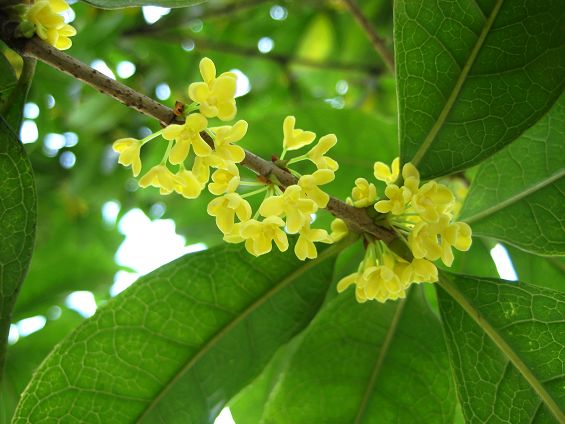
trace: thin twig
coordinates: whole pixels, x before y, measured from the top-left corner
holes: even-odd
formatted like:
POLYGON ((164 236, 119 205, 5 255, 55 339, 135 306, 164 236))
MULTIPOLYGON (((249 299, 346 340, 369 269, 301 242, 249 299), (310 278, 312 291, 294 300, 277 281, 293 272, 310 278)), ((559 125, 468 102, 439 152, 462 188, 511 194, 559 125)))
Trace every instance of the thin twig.
POLYGON ((394 59, 393 54, 386 46, 386 40, 379 36, 354 0, 342 0, 345 4, 356 21, 366 34, 370 41, 373 47, 380 56, 391 72, 394 74, 395 71, 394 66, 394 59))
MULTIPOLYGON (((67 54, 56 49, 37 38, 15 43, 11 40, 4 37, 6 42, 25 56, 35 58, 91 86, 101 92, 140 112, 157 119, 165 125, 175 121, 176 117, 173 110, 148 97, 101 73, 67 54)), ((376 225, 365 209, 355 208, 337 199, 332 197, 329 202, 326 209, 335 216, 344 220, 352 230, 372 234, 376 239, 383 240, 388 243, 392 242, 396 237, 393 231, 387 228, 376 225)), ((246 150, 242 165, 252 170, 259 175, 273 179, 279 183, 280 187, 285 188, 296 183, 297 179, 289 173, 272 162, 263 159, 253 153, 246 150)), ((208 136, 202 133, 204 137, 208 136)))
POLYGON ((156 23, 152 25, 142 24, 138 26, 134 27, 127 31, 128 36, 140 33, 147 34, 159 33, 165 30, 170 30, 177 27, 185 26, 192 21, 197 20, 206 20, 235 14, 258 6, 272 0, 249 0, 245 1, 234 2, 220 7, 204 9, 198 6, 176 10, 161 19, 156 23))
MULTIPOLYGON (((348 72, 357 72, 376 76, 380 75, 383 71, 378 65, 374 65, 361 63, 343 63, 336 61, 328 61, 320 62, 298 57, 290 56, 279 53, 270 52, 266 54, 261 53, 255 48, 245 47, 223 42, 218 42, 197 37, 190 35, 185 39, 194 42, 195 48, 199 50, 208 50, 232 54, 238 56, 249 57, 274 62, 282 66, 286 66, 290 64, 299 65, 312 68, 321 69, 329 69, 348 72)), ((178 43, 179 39, 179 35, 168 32, 158 33, 158 38, 162 40, 178 43)), ((133 33, 126 33, 125 36, 150 36, 154 38, 156 36, 152 32, 147 34, 139 32, 133 33)))

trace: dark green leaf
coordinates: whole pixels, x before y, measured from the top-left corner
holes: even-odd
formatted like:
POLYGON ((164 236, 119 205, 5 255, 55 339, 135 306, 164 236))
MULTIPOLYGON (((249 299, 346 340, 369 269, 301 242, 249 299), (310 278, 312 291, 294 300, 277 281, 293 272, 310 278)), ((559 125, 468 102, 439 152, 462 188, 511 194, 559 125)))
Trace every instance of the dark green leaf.
POLYGON ((3 102, 6 101, 7 96, 15 85, 17 80, 13 67, 4 55, 0 53, 0 107, 2 107, 3 102))
POLYGON ((151 5, 154 6, 166 7, 170 8, 191 6, 205 2, 205 0, 83 0, 84 2, 93 6, 110 9, 151 5))
POLYGON ((420 289, 416 287, 405 302, 388 302, 384 304, 373 302, 358 305, 350 291, 327 303, 305 332, 303 341, 291 360, 274 392, 270 396, 262 422, 266 424, 285 423, 370 423, 407 422, 444 423, 452 421, 455 407, 455 392, 449 370, 447 353, 438 318, 430 310, 420 289))
POLYGON ((471 225, 474 235, 491 237, 514 245, 524 250, 540 254, 551 255, 565 254, 565 165, 563 153, 563 141, 565 137, 565 96, 562 96, 546 116, 513 143, 481 165, 472 185, 462 210, 460 218, 471 225))
POLYGON ((25 58, 23 62, 23 66, 21 74, 15 86, 12 90, 6 102, 0 105, 0 114, 11 129, 15 132, 19 132, 23 115, 23 110, 35 71, 36 63, 35 59, 25 58))
POLYGON ((490 156, 515 139, 541 117, 559 97, 565 85, 565 3, 561 0, 471 1, 463 0, 440 2, 421 0, 403 0, 395 2, 395 43, 399 109, 401 160, 417 165, 423 177, 431 178, 467 168, 490 156))
POLYGON ((229 404, 229 406, 232 416, 237 424, 258 424, 263 414, 263 410, 273 390, 283 374, 289 363, 290 359, 296 350, 300 345, 302 339, 301 335, 299 335, 286 345, 280 348, 260 375, 249 385, 240 392, 229 404))
POLYGON ((36 216, 36 196, 34 180, 30 163, 23 146, 0 115, 0 265, 0 374, 5 360, 7 338, 13 309, 19 290, 27 271, 32 253, 35 234, 36 216))
POLYGON ((45 327, 39 331, 25 337, 21 337, 16 343, 8 347, 5 375, 0 387, 0 424, 6 424, 10 422, 20 396, 35 370, 56 344, 79 324, 83 319, 78 313, 64 308, 59 316, 55 318, 48 317, 45 327))
POLYGON ((565 374, 563 366, 565 362, 565 294, 521 283, 517 283, 442 273, 438 297, 450 354, 466 421, 470 423, 499 422, 526 423, 542 423, 565 422, 565 374))
POLYGON ((292 252, 272 254, 255 259, 240 246, 225 246, 181 258, 141 279, 129 289, 111 301, 54 350, 35 375, 24 395, 15 415, 15 423, 69 417, 79 420, 113 423, 133 422, 198 423, 212 422, 227 401, 261 371, 275 351, 308 323, 321 303, 331 277, 334 260, 325 260, 339 249, 338 244, 327 250, 315 261, 303 263, 297 260, 292 252))
POLYGON ((561 257, 545 257, 529 254, 511 246, 505 246, 508 252, 519 280, 525 282, 556 290, 565 291, 565 258, 561 257))

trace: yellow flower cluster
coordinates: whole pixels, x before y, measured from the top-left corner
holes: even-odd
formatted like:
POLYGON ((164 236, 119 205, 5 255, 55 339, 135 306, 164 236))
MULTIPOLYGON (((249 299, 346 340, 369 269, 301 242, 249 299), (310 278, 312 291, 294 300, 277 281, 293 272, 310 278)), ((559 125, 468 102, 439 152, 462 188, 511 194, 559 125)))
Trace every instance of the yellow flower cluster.
MULTIPOLYGON (((217 227, 224 233, 224 240, 231 243, 245 242, 246 250, 257 257, 271 251, 273 241, 280 251, 286 251, 289 245, 287 234, 299 234, 294 250, 296 256, 301 260, 317 258, 316 242, 329 243, 335 241, 326 230, 311 227, 311 217, 321 208, 326 208, 330 196, 319 187, 335 180, 334 172, 338 167, 337 163, 325 155, 338 141, 334 134, 324 136, 307 154, 286 161, 287 165, 308 159, 316 165, 317 170, 311 174, 301 175, 294 171, 290 170, 298 179, 297 183, 282 190, 275 184, 268 184, 255 192, 241 196, 233 192, 212 200, 208 206, 208 213, 216 218, 217 227), (266 191, 266 196, 253 217, 251 207, 243 197, 266 191), (236 215, 239 221, 235 222, 236 215)), ((283 124, 283 158, 288 150, 296 150, 312 143, 316 137, 315 133, 295 128, 296 118, 288 115, 283 124)))
MULTIPOLYGON (((324 230, 311 227, 311 217, 320 208, 326 207, 330 197, 320 187, 334 180, 334 173, 339 164, 325 154, 338 142, 334 134, 325 135, 307 154, 285 161, 287 165, 309 159, 318 169, 311 174, 303 175, 291 171, 298 179, 297 183, 283 190, 271 181, 241 181, 237 164, 245 158, 245 151, 235 144, 243 138, 247 131, 247 121, 241 120, 230 126, 208 127, 208 118, 233 119, 237 111, 235 99, 236 75, 228 72, 216 77, 216 69, 211 59, 205 58, 200 63, 200 72, 204 81, 190 84, 187 95, 195 102, 188 107, 189 112, 183 124, 173 124, 143 139, 125 138, 114 141, 113 148, 119 154, 118 162, 126 166, 131 165, 134 176, 138 176, 142 168, 140 153, 144 144, 160 136, 169 142, 161 162, 145 173, 138 182, 141 187, 155 186, 165 195, 175 192, 189 199, 198 197, 207 185, 209 192, 216 196, 208 205, 208 214, 215 217, 217 226, 224 235, 224 241, 232 243, 245 242, 246 249, 256 257, 271 252, 273 241, 280 251, 286 251, 289 245, 287 234, 299 234, 294 250, 297 257, 302 260, 317 257, 316 242, 332 243, 334 239, 324 230), (259 193, 267 194, 255 214, 246 198, 259 193), (240 195, 236 190, 242 185, 260 185, 260 189, 240 195), (187 163, 192 163, 192 167, 187 170, 187 163), (176 172, 171 171, 171 167, 177 167, 176 172)), ((296 119, 290 115, 283 122, 283 156, 289 150, 296 150, 312 143, 316 137, 315 133, 295 128, 296 119)), ((343 232, 335 234, 335 238, 343 236, 343 232)))
MULTIPOLYGON (((446 185, 431 180, 421 185, 419 171, 410 163, 404 164, 401 173, 399 160, 397 157, 390 166, 378 161, 374 166, 374 175, 376 179, 386 183, 385 197, 377 201, 376 188, 373 184, 362 178, 357 179, 348 203, 357 207, 366 207, 374 204, 374 209, 378 212, 385 214, 382 223, 393 228, 410 249, 413 259, 409 262, 393 252, 381 241, 369 241, 364 259, 361 263, 357 272, 342 279, 336 287, 340 293, 352 284, 356 285, 356 297, 358 301, 375 300, 381 302, 405 297, 407 288, 414 283, 437 281, 438 271, 432 261, 440 259, 447 266, 451 266, 454 258, 452 248, 462 251, 468 250, 471 245, 471 228, 464 222, 453 222, 453 218, 458 209, 457 199, 446 185), (402 185, 396 184, 401 176, 402 185)), ((458 195, 465 195, 460 188, 458 195)))
POLYGON ((30 38, 35 33, 39 37, 59 50, 65 50, 71 47, 72 43, 69 37, 76 35, 76 31, 74 27, 65 23, 63 14, 70 8, 64 0, 37 0, 30 6, 25 8, 19 28, 23 36, 30 38))
POLYGON ((202 103, 196 102, 191 105, 190 112, 182 124, 173 124, 141 140, 130 138, 124 138, 114 141, 113 148, 119 155, 118 162, 126 166, 131 165, 134 176, 139 176, 142 166, 140 155, 142 146, 160 135, 169 143, 161 163, 153 167, 140 178, 139 185, 144 188, 150 186, 159 188, 161 194, 169 194, 175 192, 189 199, 198 198, 210 180, 210 168, 216 169, 211 176, 212 182, 207 187, 214 194, 234 193, 239 185, 239 171, 236 164, 242 161, 245 156, 244 150, 235 144, 243 138, 247 131, 247 122, 241 120, 230 126, 208 127, 208 118, 218 117, 223 120, 232 119, 236 112, 235 93, 236 76, 223 74, 216 78, 216 70, 212 61, 205 57, 200 64, 200 69, 204 82, 197 82, 190 85, 188 91, 192 99, 195 92, 202 103), (185 168, 189 162, 193 163, 191 169, 185 168), (171 171, 171 167, 177 167, 176 172, 171 171))

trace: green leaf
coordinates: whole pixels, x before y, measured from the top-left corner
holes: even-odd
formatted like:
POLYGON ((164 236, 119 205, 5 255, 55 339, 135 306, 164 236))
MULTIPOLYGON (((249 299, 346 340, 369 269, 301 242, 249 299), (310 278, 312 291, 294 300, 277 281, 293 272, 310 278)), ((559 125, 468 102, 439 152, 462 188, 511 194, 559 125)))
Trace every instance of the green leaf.
POLYGON ((193 6, 205 2, 205 0, 83 0, 84 2, 96 7, 104 8, 108 9, 121 8, 143 6, 147 5, 165 7, 171 8, 193 6))
POLYGON ((220 247, 181 258, 144 277, 101 309, 58 346, 37 371, 22 398, 15 415, 15 423, 72 417, 77 420, 111 423, 135 422, 198 423, 212 422, 227 401, 259 373, 277 349, 305 326, 319 307, 331 278, 334 260, 326 260, 340 249, 340 245, 330 247, 314 261, 300 263, 292 252, 271 254, 258 258, 251 257, 241 246, 225 245, 220 247))
POLYGON ((84 319, 74 311, 64 308, 58 312, 62 314, 55 318, 48 317, 45 327, 39 331, 19 339, 14 345, 9 345, 4 378, 0 385, 0 424, 4 424, 10 422, 20 396, 38 366, 58 342, 75 328, 84 319))
POLYGON ((275 386, 279 382, 283 372, 287 368, 290 359, 296 350, 300 345, 302 338, 300 334, 285 346, 281 347, 260 375, 249 385, 242 390, 235 398, 230 401, 229 406, 232 416, 237 424, 259 424, 263 412, 263 408, 275 386))
POLYGON ((7 95, 12 89, 16 85, 17 80, 14 69, 10 63, 4 55, 0 53, 0 108, 6 99, 7 95))
POLYGON ((7 338, 11 321, 12 312, 19 290, 27 271, 32 254, 35 234, 36 218, 36 196, 35 185, 31 166, 23 146, 0 115, 0 263, 0 376, 5 359, 7 338))
POLYGON ((36 59, 24 58, 22 72, 15 86, 11 91, 10 95, 6 101, 0 105, 0 115, 11 129, 14 133, 19 131, 23 117, 23 110, 35 71, 36 63, 36 59))
POLYGON ((515 270, 518 276, 518 280, 528 283, 559 291, 565 291, 565 258, 561 257, 543 257, 529 254, 511 246, 505 246, 508 252, 515 270))
POLYGON ((513 143, 481 165, 462 209, 460 219, 471 225, 474 235, 491 237, 508 243, 528 251, 544 255, 554 255, 565 254, 565 168, 563 158, 563 140, 565 136, 565 94, 559 100, 546 116, 513 143))
POLYGON ((416 164, 424 178, 432 178, 467 168, 490 156, 515 139, 541 117, 557 99, 565 86, 565 3, 561 0, 470 1, 464 0, 441 2, 422 0, 404 0, 395 2, 395 45, 399 108, 399 130, 401 161, 416 164))
POLYGON ((452 421, 455 407, 455 393, 449 368, 447 353, 438 318, 430 310, 419 287, 415 288, 406 301, 381 303, 372 302, 358 305, 351 292, 340 295, 325 305, 305 332, 303 342, 292 358, 266 408, 262 423, 358 423, 409 422, 444 423, 452 421))
POLYGON ((565 294, 522 283, 510 283, 497 280, 442 273, 440 277, 439 302, 450 354, 466 421, 470 423, 499 422, 515 422, 542 423, 565 422, 565 374, 563 366, 565 362, 565 294))

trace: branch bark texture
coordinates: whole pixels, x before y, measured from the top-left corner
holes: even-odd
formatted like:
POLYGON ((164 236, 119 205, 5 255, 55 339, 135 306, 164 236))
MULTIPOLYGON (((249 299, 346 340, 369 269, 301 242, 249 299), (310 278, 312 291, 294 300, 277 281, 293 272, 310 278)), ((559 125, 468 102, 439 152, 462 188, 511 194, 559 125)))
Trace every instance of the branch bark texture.
MULTIPOLYGON (((67 54, 52 47, 38 38, 33 38, 23 42, 19 39, 14 42, 6 41, 23 56, 37 59, 91 86, 99 91, 144 114, 158 120, 163 126, 177 121, 177 117, 171 109, 152 99, 105 75, 67 54)), ((368 233, 377 239, 390 243, 397 237, 393 231, 385 227, 376 225, 366 209, 355 208, 338 199, 331 197, 326 209, 335 216, 344 220, 353 231, 368 233)), ((281 168, 271 161, 266 160, 245 149, 245 159, 240 163, 257 174, 268 178, 274 176, 283 189, 297 183, 297 179, 287 171, 281 168)))

